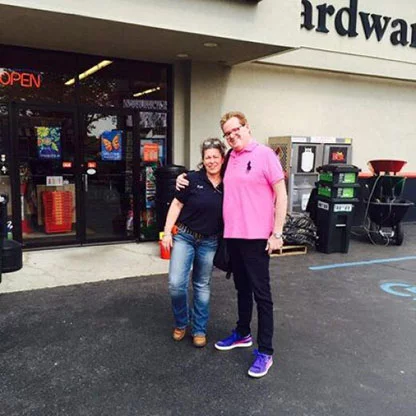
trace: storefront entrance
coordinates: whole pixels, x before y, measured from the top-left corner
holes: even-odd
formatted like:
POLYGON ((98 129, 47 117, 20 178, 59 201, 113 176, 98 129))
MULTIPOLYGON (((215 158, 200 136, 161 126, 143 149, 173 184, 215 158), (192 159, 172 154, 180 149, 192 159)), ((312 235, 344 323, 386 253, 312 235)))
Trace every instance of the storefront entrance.
POLYGON ((134 239, 134 197, 133 186, 135 182, 133 135, 135 115, 131 112, 91 110, 62 109, 57 107, 15 105, 12 110, 14 117, 12 132, 16 145, 16 161, 19 168, 19 199, 21 210, 21 226, 22 240, 26 247, 43 245, 70 244, 79 244, 134 239))
POLYGON ((0 192, 9 194, 7 234, 28 248, 91 244, 135 240, 154 240, 158 238, 155 211, 155 169, 171 162, 171 66, 161 64, 15 47, 0 45, 0 192))

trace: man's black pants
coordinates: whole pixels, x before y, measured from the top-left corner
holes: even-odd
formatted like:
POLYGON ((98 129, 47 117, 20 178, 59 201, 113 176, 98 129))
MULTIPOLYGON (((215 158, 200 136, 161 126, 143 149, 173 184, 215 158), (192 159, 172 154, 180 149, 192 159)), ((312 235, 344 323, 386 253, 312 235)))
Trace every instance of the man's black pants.
POLYGON ((238 313, 237 332, 242 336, 248 335, 251 331, 250 326, 253 308, 253 295, 257 305, 258 319, 258 332, 257 339, 259 352, 267 354, 273 354, 273 349, 272 342, 274 325, 273 320, 273 305, 270 285, 269 262, 270 259, 266 249, 267 240, 263 239, 247 240, 249 239, 227 239, 227 245, 230 255, 235 286, 237 291, 238 299, 238 313))

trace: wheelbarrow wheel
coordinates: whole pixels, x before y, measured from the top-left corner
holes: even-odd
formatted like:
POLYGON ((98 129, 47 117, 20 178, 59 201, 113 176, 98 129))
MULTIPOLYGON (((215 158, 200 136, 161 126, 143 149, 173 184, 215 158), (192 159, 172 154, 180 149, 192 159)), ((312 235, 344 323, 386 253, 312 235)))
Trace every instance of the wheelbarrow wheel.
POLYGON ((394 236, 395 242, 395 244, 399 246, 402 245, 404 237, 404 233, 402 227, 400 223, 399 223, 394 227, 394 231, 395 237, 394 236))
POLYGON ((380 233, 380 227, 374 222, 369 219, 368 220, 367 233, 368 237, 372 243, 372 244, 376 244, 376 245, 384 243, 382 235, 380 233))

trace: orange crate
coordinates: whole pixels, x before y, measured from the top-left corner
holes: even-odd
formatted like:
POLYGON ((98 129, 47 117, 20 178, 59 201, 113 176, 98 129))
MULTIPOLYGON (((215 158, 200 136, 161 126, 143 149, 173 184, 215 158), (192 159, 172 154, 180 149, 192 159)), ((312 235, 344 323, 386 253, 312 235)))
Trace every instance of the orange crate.
POLYGON ((42 195, 44 210, 44 214, 45 232, 48 233, 70 232, 72 228, 72 214, 73 206, 72 193, 69 191, 44 191, 42 195))

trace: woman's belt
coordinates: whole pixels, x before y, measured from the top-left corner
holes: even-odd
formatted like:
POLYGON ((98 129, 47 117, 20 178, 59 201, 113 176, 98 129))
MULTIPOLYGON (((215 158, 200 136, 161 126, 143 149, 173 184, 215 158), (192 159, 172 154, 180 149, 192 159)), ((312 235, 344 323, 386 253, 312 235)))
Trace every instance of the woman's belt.
POLYGON ((195 238, 197 239, 201 239, 211 237, 215 237, 219 234, 207 235, 205 235, 194 231, 189 228, 189 227, 182 223, 179 222, 176 224, 179 230, 183 232, 191 235, 195 238))

